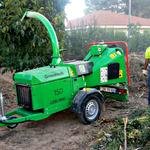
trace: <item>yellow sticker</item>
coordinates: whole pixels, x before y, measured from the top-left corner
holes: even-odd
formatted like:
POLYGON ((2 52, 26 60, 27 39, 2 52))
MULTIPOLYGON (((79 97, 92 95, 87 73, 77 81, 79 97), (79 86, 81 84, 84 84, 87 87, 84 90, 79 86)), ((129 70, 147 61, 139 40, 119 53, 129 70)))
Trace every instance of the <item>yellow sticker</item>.
POLYGON ((110 54, 110 58, 114 59, 116 56, 116 54, 114 53, 112 54, 110 54))
POLYGON ((89 92, 91 91, 91 88, 86 88, 86 91, 89 92))
POLYGON ((72 69, 70 69, 70 74, 73 78, 74 74, 74 73, 72 69))
POLYGON ((83 88, 83 91, 90 92, 91 90, 91 88, 83 88))
POLYGON ((123 70, 119 70, 119 78, 122 78, 123 76, 123 70))

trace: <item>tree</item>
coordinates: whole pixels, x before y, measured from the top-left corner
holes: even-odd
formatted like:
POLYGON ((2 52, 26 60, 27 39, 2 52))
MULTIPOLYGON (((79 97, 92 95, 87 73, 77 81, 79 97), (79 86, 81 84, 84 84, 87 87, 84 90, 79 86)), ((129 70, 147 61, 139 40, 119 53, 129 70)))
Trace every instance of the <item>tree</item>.
POLYGON ((150 0, 132 0, 132 14, 133 16, 137 16, 146 18, 150 18, 150 12, 149 14, 150 10, 150 0))
MULTIPOLYGON (((99 10, 112 10, 110 11, 128 14, 128 12, 129 0, 106 0, 108 1, 104 0, 85 0, 85 2, 87 6, 86 10, 84 11, 87 13, 94 12, 92 11, 99 10)), ((134 0, 130 1, 132 2, 132 14, 133 16, 137 16, 146 18, 150 18, 150 12, 149 14, 150 8, 150 1, 148 0, 134 0)))
POLYGON ((110 10, 114 12, 124 12, 125 10, 124 11, 126 4, 125 6, 126 2, 125 4, 124 0, 93 0, 95 1, 91 0, 85 0, 85 5, 86 3, 87 9, 84 11, 87 13, 94 12, 92 11, 99 10, 110 10))
POLYGON ((4 67, 8 70, 15 69, 13 70, 20 71, 26 69, 33 68, 49 64, 49 60, 47 58, 50 54, 50 50, 51 48, 49 39, 47 33, 46 29, 38 21, 34 20, 28 19, 23 22, 19 21, 22 17, 26 10, 30 10, 39 12, 46 16, 50 20, 54 27, 57 32, 58 39, 62 47, 64 40, 63 41, 64 32, 64 20, 65 16, 64 9, 65 5, 70 1, 68 0, 26 0, 21 1, 19 0, 6 0, 0 2, 0 43, 0 66, 4 67))

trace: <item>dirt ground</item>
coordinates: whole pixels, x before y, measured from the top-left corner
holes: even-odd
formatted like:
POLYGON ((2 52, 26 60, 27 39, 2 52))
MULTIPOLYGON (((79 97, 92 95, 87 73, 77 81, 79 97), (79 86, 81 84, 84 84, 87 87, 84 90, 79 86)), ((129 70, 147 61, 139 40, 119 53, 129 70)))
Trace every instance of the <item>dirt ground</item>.
MULTIPOLYGON (((142 108, 147 106, 146 98, 139 98, 139 95, 132 93, 130 97, 129 102, 125 103, 118 102, 114 101, 110 101, 105 104, 105 110, 102 114, 100 120, 90 125, 85 125, 81 124, 75 114, 68 110, 55 114, 48 118, 48 119, 36 122, 30 122, 21 124, 16 128, 12 130, 4 127, 0 127, 0 150, 23 150, 21 149, 28 150, 39 150, 37 149, 44 150, 78 150, 91 149, 93 143, 94 143, 98 133, 102 131, 105 128, 109 128, 110 124, 109 120, 113 119, 117 116, 126 116, 137 108, 142 108), (102 120, 107 120, 105 123, 100 125, 99 122, 102 120)), ((13 88, 13 84, 8 82, 1 77, 0 82, 0 86, 3 87, 3 92, 5 99, 5 107, 7 111, 11 109, 16 106, 15 101, 15 96, 13 88)))

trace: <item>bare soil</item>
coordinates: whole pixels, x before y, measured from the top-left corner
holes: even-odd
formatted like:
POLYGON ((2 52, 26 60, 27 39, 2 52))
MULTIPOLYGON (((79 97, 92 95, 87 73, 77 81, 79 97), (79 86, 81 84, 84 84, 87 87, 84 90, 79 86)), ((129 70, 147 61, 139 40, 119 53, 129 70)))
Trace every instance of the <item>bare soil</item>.
MULTIPOLYGON (((137 85, 131 85, 129 102, 125 103, 110 100, 105 103, 105 109, 102 114, 100 120, 90 125, 85 125, 81 124, 75 114, 68 110, 57 113, 53 115, 47 119, 41 121, 35 122, 29 122, 21 124, 16 128, 12 130, 4 127, 0 127, 0 150, 23 150, 21 149, 28 150, 86 150, 90 149, 94 143, 97 137, 98 133, 102 132, 106 127, 109 131, 109 128, 113 122, 114 119, 119 116, 122 117, 128 116, 133 110, 147 107, 147 99, 146 101, 147 94, 144 80, 142 80, 141 84, 134 82, 137 85)), ((0 76, 0 88, 2 88, 3 93, 5 100, 5 104, 6 112, 16 107, 14 90, 12 82, 9 77, 4 76, 0 76)), ((140 75, 133 76, 133 80, 138 80, 140 75)), ((141 81, 136 81, 139 82, 141 81)))

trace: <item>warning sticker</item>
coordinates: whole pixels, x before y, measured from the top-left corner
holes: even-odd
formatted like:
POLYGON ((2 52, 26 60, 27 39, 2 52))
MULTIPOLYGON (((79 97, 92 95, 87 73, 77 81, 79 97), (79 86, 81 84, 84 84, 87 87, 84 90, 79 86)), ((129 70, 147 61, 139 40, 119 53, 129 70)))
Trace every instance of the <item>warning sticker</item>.
POLYGON ((106 92, 115 93, 117 92, 117 89, 113 88, 105 87, 100 87, 100 91, 106 92))
POLYGON ((100 82, 107 82, 108 80, 108 68, 106 67, 104 67, 100 69, 100 82))
POLYGON ((74 74, 74 73, 72 69, 70 67, 70 74, 73 78, 74 74))
POLYGON ((116 56, 116 54, 114 53, 112 54, 110 54, 110 58, 114 59, 116 56))
POLYGON ((123 70, 119 70, 119 78, 122 78, 123 76, 123 70))
POLYGON ((85 73, 86 72, 85 67, 84 65, 79 65, 79 69, 81 73, 85 73))

